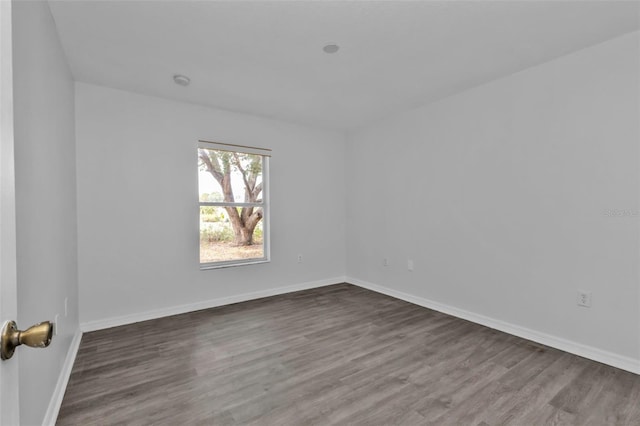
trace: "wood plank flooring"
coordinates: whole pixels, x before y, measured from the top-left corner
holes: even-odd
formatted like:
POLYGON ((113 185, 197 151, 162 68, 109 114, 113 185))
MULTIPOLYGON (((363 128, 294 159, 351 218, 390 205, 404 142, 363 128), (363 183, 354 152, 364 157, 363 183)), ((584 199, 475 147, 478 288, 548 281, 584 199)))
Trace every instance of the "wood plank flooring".
POLYGON ((640 425, 640 376, 347 284, 340 284, 84 334, 58 419, 58 425, 379 425, 640 425))

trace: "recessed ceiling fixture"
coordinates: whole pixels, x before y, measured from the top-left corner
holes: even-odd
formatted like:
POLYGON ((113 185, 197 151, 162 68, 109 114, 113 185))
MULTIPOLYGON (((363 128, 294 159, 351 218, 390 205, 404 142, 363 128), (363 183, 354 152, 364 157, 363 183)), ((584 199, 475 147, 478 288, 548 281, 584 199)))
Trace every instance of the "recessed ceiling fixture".
POLYGON ((332 54, 337 52, 339 50, 339 46, 336 44, 328 44, 323 47, 323 51, 328 54, 332 54))
POLYGON ((173 79, 176 84, 183 86, 188 86, 190 83, 190 78, 186 76, 178 74, 177 74, 173 76, 173 79))

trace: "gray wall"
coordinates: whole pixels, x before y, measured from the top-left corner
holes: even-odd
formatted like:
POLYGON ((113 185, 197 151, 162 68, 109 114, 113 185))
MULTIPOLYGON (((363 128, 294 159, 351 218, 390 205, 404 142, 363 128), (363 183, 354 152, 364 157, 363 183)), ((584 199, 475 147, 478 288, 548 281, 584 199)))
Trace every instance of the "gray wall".
POLYGON ((81 322, 92 328, 171 312, 173 307, 195 305, 211 300, 264 291, 280 287, 317 282, 332 283, 343 279, 345 271, 345 233, 344 136, 337 132, 326 131, 81 83, 76 83, 79 265, 81 322), (274 149, 270 163, 271 235, 271 263, 203 271, 199 270, 198 243, 197 145, 199 139, 274 149), (297 253, 304 255, 304 263, 297 263, 297 253))
POLYGON ((60 314, 58 333, 47 350, 20 348, 20 409, 21 423, 25 425, 41 424, 54 390, 63 363, 74 334, 78 327, 78 304, 75 155, 74 108, 74 86, 47 2, 13 2, 13 14, 16 190, 18 307, 18 326, 25 327, 44 320, 53 320, 56 314, 60 314), (68 296, 68 317, 64 315, 64 298, 68 296))
POLYGON ((352 134, 347 148, 348 215, 348 277, 373 284, 567 341, 633 360, 639 358, 639 177, 639 46, 636 32, 558 59, 394 117, 352 134), (577 307, 577 289, 593 291, 593 308, 577 307), (408 258, 414 261, 414 272, 407 270, 408 258), (389 266, 383 266, 383 258, 389 258, 389 266))

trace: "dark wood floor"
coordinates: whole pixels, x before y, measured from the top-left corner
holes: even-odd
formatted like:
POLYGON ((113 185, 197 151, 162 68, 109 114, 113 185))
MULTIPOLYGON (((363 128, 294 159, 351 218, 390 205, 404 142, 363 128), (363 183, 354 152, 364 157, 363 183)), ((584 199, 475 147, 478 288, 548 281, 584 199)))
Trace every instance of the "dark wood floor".
POLYGON ((223 425, 227 424, 296 425, 359 424, 363 425, 428 424, 475 425, 541 425, 545 424, 640 425, 640 376, 549 348, 522 339, 347 284, 340 284, 84 334, 58 420, 58 425, 122 424, 131 425, 223 425))

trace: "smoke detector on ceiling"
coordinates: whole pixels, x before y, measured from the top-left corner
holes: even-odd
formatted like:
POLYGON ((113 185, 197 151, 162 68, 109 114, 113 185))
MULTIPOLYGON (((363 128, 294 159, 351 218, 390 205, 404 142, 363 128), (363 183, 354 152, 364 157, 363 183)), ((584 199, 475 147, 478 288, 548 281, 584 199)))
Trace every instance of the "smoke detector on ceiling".
POLYGON ((186 76, 178 74, 177 74, 173 76, 173 79, 176 84, 183 86, 188 86, 190 83, 190 78, 186 76))
POLYGON ((340 47, 336 44, 330 43, 332 44, 328 44, 323 47, 323 51, 328 54, 332 54, 337 52, 338 51, 340 47))

